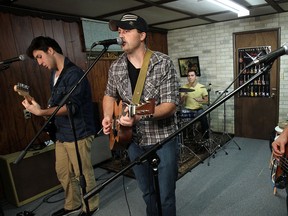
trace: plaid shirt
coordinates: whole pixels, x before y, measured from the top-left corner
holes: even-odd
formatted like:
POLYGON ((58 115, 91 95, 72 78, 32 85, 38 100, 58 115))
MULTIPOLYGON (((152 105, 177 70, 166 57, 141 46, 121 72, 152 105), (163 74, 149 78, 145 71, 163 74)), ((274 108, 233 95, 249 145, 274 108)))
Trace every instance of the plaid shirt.
MULTIPOLYGON (((178 87, 179 87, 177 74, 172 61, 167 55, 159 52, 153 52, 150 60, 146 78, 140 101, 141 102, 153 98, 156 100, 156 106, 162 103, 173 103, 178 105, 179 101, 179 96, 178 87)), ((159 142, 174 132, 177 128, 177 124, 176 113, 175 114, 167 118, 159 120, 142 120, 137 123, 133 130, 133 140, 140 145, 152 145, 159 142)), ((127 56, 124 52, 117 60, 113 62, 109 70, 108 81, 105 93, 107 95, 121 100, 126 103, 131 104, 133 94, 127 68, 127 56)))

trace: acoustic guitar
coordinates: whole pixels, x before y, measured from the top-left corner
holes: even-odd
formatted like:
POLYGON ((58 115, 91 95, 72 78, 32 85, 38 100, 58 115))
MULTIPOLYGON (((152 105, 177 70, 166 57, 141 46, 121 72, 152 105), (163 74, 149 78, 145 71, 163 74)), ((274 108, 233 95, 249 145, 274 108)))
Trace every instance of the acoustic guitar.
POLYGON ((273 158, 272 172, 271 170, 272 176, 272 180, 274 184, 274 188, 275 187, 279 189, 283 189, 286 188, 287 184, 288 165, 288 154, 287 156, 288 150, 288 145, 286 145, 285 150, 285 152, 283 156, 278 159, 280 160, 273 158))
MULTIPOLYGON (((32 104, 33 97, 30 95, 29 90, 30 87, 28 85, 21 83, 16 84, 18 85, 14 85, 14 91, 18 93, 18 94, 22 96, 31 104, 32 104)), ((57 129, 54 123, 54 121, 50 121, 46 126, 44 130, 49 135, 51 140, 54 141, 56 141, 56 131, 57 129)), ((47 120, 47 117, 44 117, 45 120, 47 120)))
POLYGON ((118 120, 119 120, 121 116, 128 114, 131 118, 135 115, 144 115, 148 116, 148 117, 154 113, 155 107, 155 99, 151 99, 142 104, 134 105, 130 105, 123 106, 123 101, 121 100, 117 103, 116 101, 114 104, 114 109, 113 116, 112 125, 110 133, 110 150, 125 150, 128 146, 132 139, 132 127, 123 126, 119 124, 118 120), (128 106, 128 113, 125 113, 124 110, 126 106, 128 106))

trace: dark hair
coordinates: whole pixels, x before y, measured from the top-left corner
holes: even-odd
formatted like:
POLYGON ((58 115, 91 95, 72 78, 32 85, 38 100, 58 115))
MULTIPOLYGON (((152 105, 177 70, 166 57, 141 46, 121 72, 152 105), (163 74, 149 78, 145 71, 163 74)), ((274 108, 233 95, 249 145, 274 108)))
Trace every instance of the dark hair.
POLYGON ((194 72, 197 77, 197 71, 195 69, 191 68, 187 70, 187 76, 188 74, 188 73, 193 72, 194 72))
POLYGON ((33 39, 30 45, 27 49, 26 53, 30 58, 34 58, 33 53, 34 50, 41 50, 45 52, 47 52, 49 48, 50 47, 54 49, 57 53, 62 54, 63 54, 62 50, 58 43, 53 39, 49 37, 40 36, 33 39))

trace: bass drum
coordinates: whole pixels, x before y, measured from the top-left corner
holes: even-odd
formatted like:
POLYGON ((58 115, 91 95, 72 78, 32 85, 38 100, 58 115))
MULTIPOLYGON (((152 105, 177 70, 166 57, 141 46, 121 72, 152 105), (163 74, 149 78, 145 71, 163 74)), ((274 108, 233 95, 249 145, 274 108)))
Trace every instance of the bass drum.
POLYGON ((178 112, 178 116, 181 122, 186 122, 191 120, 196 117, 196 113, 191 110, 187 109, 182 109, 178 112))

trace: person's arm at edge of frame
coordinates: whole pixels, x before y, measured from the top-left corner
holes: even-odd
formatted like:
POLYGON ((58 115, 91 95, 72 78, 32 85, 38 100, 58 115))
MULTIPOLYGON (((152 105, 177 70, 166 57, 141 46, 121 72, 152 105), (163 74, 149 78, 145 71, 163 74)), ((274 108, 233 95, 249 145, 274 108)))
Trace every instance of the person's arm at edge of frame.
POLYGON ((285 148, 287 143, 288 137, 288 128, 285 128, 283 131, 276 140, 272 143, 273 155, 277 158, 282 157, 285 152, 285 148))

